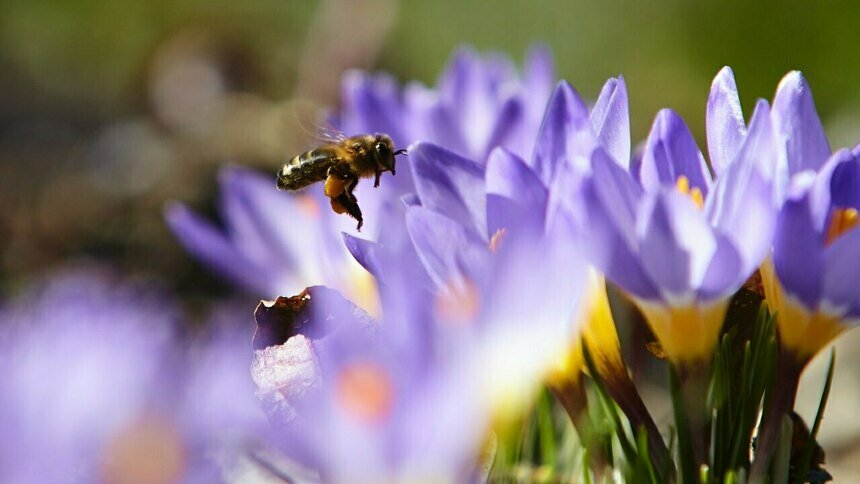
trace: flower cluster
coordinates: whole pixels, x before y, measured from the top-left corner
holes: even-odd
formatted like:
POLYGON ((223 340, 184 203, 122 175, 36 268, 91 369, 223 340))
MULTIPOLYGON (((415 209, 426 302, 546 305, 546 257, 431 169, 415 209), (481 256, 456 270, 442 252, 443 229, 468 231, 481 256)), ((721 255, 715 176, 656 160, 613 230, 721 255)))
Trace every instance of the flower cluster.
POLYGON ((559 481, 716 482, 824 480, 827 476, 815 435, 792 411, 799 378, 809 361, 837 336, 860 322, 860 146, 832 152, 806 81, 798 71, 784 76, 772 101, 758 100, 747 122, 732 71, 726 66, 714 79, 707 102, 705 152, 677 112, 660 110, 641 148, 632 153, 627 85, 622 77, 608 79, 592 104, 565 81, 556 82, 547 51, 531 51, 520 74, 506 57, 459 50, 435 86, 399 85, 386 75, 351 72, 344 79, 342 108, 331 120, 345 134, 386 133, 409 152, 404 165, 377 188, 363 182, 356 191, 368 223, 362 235, 330 209, 322 186, 293 195, 276 191, 274 178, 232 166, 221 173, 220 227, 177 202, 166 209, 167 224, 192 255, 243 290, 263 299, 254 312, 256 328, 215 326, 207 339, 186 334, 172 300, 163 293, 101 273, 60 274, 5 304, 0 315, 0 422, 0 481, 212 482, 275 478, 291 482, 456 482, 534 478, 559 481), (621 337, 637 324, 655 337, 649 348, 669 374, 673 424, 657 421, 640 396, 628 361, 643 362, 642 342, 621 337))
MULTIPOLYGON (((707 160, 681 116, 668 109, 658 113, 640 152, 632 158, 625 79, 610 78, 591 107, 564 81, 547 91, 549 71, 542 57, 531 60, 523 81, 517 81, 505 62, 459 53, 434 90, 409 85, 401 92, 390 78, 353 73, 346 78, 343 110, 336 119, 347 133, 388 132, 400 145, 409 142, 409 172, 385 189, 364 191, 379 229, 371 240, 343 233, 345 247, 375 280, 381 306, 376 318, 352 309, 333 317, 325 297, 302 292, 309 309, 279 317, 275 325, 292 329, 257 353, 258 384, 286 426, 287 454, 318 472, 325 480, 435 478, 452 481, 480 474, 494 435, 508 436, 505 423, 535 402, 542 381, 568 413, 585 447, 597 455, 588 401, 610 398, 628 419, 634 435, 617 426, 615 438, 626 442, 624 456, 613 464, 629 477, 643 464, 652 479, 691 482, 703 471, 717 478, 782 471, 770 460, 784 436, 783 415, 791 410, 800 370, 834 337, 856 323, 860 302, 856 279, 860 168, 857 148, 831 153, 806 82, 798 71, 785 76, 772 103, 759 99, 748 124, 744 119, 732 70, 725 68, 715 77, 707 105, 707 160), (615 324, 618 303, 643 314, 671 368, 679 449, 674 457, 629 376, 615 324), (741 390, 721 384, 738 363, 730 355, 747 345, 759 355, 739 369, 754 383, 741 390), (766 302, 771 314, 738 317, 731 307, 740 290, 766 302), (759 428, 753 419, 764 394, 769 403, 759 428), (757 431, 760 437, 752 456, 746 451, 757 431), (532 103, 545 103, 539 124, 532 103), (596 384, 600 396, 590 395, 586 381, 596 384), (740 414, 731 399, 748 402, 740 414)), ((600 472, 605 460, 592 456, 584 472, 600 472)), ((790 462, 794 473, 818 466, 819 462, 790 462)), ((338 277, 312 283, 338 284, 338 277)))

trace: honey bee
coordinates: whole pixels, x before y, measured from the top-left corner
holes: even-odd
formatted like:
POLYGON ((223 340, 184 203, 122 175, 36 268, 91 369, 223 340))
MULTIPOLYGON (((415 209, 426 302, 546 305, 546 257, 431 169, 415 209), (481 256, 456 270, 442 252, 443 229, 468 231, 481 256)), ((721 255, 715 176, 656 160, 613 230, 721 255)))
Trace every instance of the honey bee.
POLYGON ((278 189, 297 190, 325 180, 324 189, 325 195, 330 198, 332 209, 339 214, 346 213, 358 221, 357 231, 363 226, 363 218, 354 191, 360 179, 375 176, 374 187, 379 187, 381 174, 389 170, 395 176, 396 155, 406 154, 406 149, 394 150, 394 143, 388 135, 378 133, 349 137, 339 135, 330 142, 312 150, 294 157, 283 165, 278 173, 277 184, 278 189))

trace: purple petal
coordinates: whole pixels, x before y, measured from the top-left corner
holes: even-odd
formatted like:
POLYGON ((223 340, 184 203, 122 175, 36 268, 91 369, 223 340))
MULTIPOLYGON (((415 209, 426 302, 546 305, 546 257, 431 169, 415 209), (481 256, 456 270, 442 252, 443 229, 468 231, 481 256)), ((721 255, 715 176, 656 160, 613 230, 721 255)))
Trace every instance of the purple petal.
POLYGON ((766 108, 757 109, 757 113, 762 113, 753 117, 749 133, 735 159, 718 178, 713 190, 706 202, 705 213, 716 230, 729 238, 741 253, 743 262, 740 277, 745 277, 755 269, 770 249, 775 225, 777 208, 773 196, 773 182, 762 173, 762 166, 776 163, 777 153, 770 121, 766 108))
POLYGON ((477 156, 483 153, 487 142, 493 130, 498 108, 495 89, 500 73, 504 70, 498 68, 498 63, 486 62, 472 49, 462 48, 455 55, 451 63, 440 79, 439 84, 440 99, 448 112, 457 114, 451 120, 465 135, 465 140, 468 151, 464 154, 477 156))
POLYGON ((546 189, 533 171, 527 166, 525 162, 514 154, 502 148, 497 148, 491 153, 487 163, 486 172, 487 211, 488 234, 493 234, 498 230, 518 223, 523 220, 539 220, 539 224, 543 226, 543 215, 546 209, 548 193, 546 189))
MULTIPOLYGON (((531 48, 526 58, 524 65, 524 78, 525 90, 528 96, 543 100, 549 99, 556 79, 555 67, 551 51, 546 45, 536 45, 531 48)), ((533 103, 533 106, 537 107, 542 111, 544 107, 537 103, 533 103)), ((539 111, 538 116, 544 114, 539 111)))
POLYGON ((860 152, 856 153, 852 153, 845 150, 840 150, 832 156, 825 166, 832 166, 831 176, 829 178, 829 191, 831 195, 833 205, 840 208, 850 208, 860 209, 860 152))
POLYGON ((851 316, 858 317, 857 311, 860 307, 860 229, 855 228, 836 239, 826 250, 824 256, 823 298, 832 308, 845 308, 852 312, 851 316))
MULTIPOLYGON (((523 140, 519 139, 522 136, 517 136, 522 129, 525 122, 525 109, 523 101, 520 97, 512 97, 504 103, 498 115, 493 129, 488 140, 485 145, 485 150, 491 150, 496 147, 503 147, 517 151, 522 151, 523 140)), ((486 151, 480 153, 480 161, 483 162, 489 153, 486 151)))
POLYGON ((821 293, 822 273, 824 265, 822 234, 817 230, 811 211, 809 192, 790 198, 785 202, 778 217, 773 244, 773 254, 776 273, 783 288, 789 293, 798 298, 810 309, 816 308, 821 293))
POLYGON ((773 104, 773 113, 774 121, 777 132, 785 142, 789 170, 792 175, 805 170, 813 170, 817 171, 830 155, 831 151, 820 119, 817 113, 811 91, 803 75, 798 71, 792 71, 782 79, 777 89, 773 104))
POLYGON ((349 71, 343 77, 341 98, 344 106, 343 112, 346 116, 341 119, 341 128, 347 135, 355 135, 379 132, 386 133, 391 136, 397 146, 405 146, 413 141, 403 129, 402 113, 405 111, 400 100, 399 88, 396 82, 392 77, 383 75, 372 75, 358 71, 349 71))
POLYGON ((640 169, 640 180, 646 190, 655 191, 664 186, 674 186, 680 176, 684 176, 688 178, 690 188, 699 188, 706 197, 711 184, 711 178, 704 158, 696 144, 691 132, 682 119, 673 110, 663 109, 657 115, 648 138, 640 169))
POLYGON ((600 150, 596 150, 592 160, 592 165, 594 180, 594 195, 601 205, 607 216, 607 222, 615 226, 623 240, 632 247, 635 239, 634 231, 636 215, 643 193, 641 188, 630 175, 607 155, 600 150))
POLYGON ((637 234, 640 239, 640 254, 645 271, 666 296, 682 298, 692 296, 692 292, 700 287, 704 280, 711 260, 717 248, 717 242, 711 228, 690 198, 672 189, 665 189, 655 193, 642 206, 638 215, 637 234))
POLYGON ((739 288, 752 272, 737 249, 734 242, 726 236, 721 234, 716 234, 716 248, 699 290, 699 297, 703 300, 714 300, 728 297, 739 288))
POLYGON ((590 115, 591 124, 598 141, 621 166, 627 169, 630 162, 630 128, 628 98, 626 86, 623 76, 616 78, 611 78, 604 84, 599 97, 590 115))
POLYGON ((706 120, 707 142, 711 164, 715 173, 720 174, 732 160, 739 149, 746 135, 746 127, 733 72, 731 68, 727 66, 722 68, 713 81, 707 105, 706 120))
POLYGON ((585 165, 589 155, 596 145, 589 120, 588 109, 578 93, 567 82, 562 81, 558 85, 548 105, 537 139, 534 152, 529 164, 546 186, 550 185, 560 163, 581 163, 585 165))
POLYGON ((486 198, 484 186, 484 169, 476 163, 431 144, 419 143, 410 150, 409 156, 417 193, 423 206, 447 215, 462 224, 474 229, 478 234, 486 234, 486 198))
POLYGON ((432 210, 422 207, 411 207, 407 211, 406 219, 408 231, 419 258, 433 281, 439 287, 444 287, 453 281, 460 280, 463 276, 462 271, 464 264, 468 267, 478 267, 489 254, 486 243, 474 232, 450 218, 432 210))
POLYGON ((375 277, 379 278, 380 272, 380 258, 382 250, 378 243, 355 237, 346 233, 342 233, 344 243, 347 249, 353 256, 357 262, 375 277))
POLYGON ((265 280, 260 269, 254 262, 247 259, 218 229, 201 217, 196 215, 184 205, 176 203, 170 203, 165 210, 165 218, 168 226, 183 246, 190 254, 201 262, 211 267, 223 276, 259 294, 267 294, 270 289, 269 281, 265 280))

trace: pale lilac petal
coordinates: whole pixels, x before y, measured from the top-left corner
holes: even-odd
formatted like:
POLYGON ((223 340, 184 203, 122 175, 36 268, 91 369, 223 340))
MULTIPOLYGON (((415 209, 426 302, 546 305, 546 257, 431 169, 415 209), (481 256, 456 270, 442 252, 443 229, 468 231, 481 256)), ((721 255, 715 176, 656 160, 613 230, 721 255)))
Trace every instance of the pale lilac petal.
POLYGON ((777 89, 773 104, 773 113, 774 121, 777 132, 784 140, 789 170, 792 175, 805 170, 818 170, 831 153, 829 145, 820 119, 816 110, 810 87, 800 71, 792 71, 782 79, 777 89))
POLYGON ((599 142, 613 158, 617 162, 626 169, 630 162, 630 125, 627 89, 623 77, 619 76, 618 78, 611 78, 604 84, 599 97, 590 115, 591 124, 599 142))
POLYGON ((681 298, 690 297, 703 281, 712 257, 716 250, 716 240, 711 228, 705 220, 701 212, 688 197, 670 188, 653 194, 640 208, 637 218, 637 235, 640 240, 640 254, 645 271, 661 290, 664 296, 681 298))
POLYGON ((635 243, 635 237, 634 230, 637 210, 643 194, 642 189, 629 174, 607 155, 598 150, 594 154, 592 161, 592 166, 594 177, 594 195, 599 201, 607 215, 607 223, 613 224, 622 238, 631 248, 635 243))
POLYGON ((474 229, 478 234, 486 234, 486 196, 484 186, 484 169, 476 163, 434 145, 423 143, 419 143, 410 150, 409 156, 418 195, 423 206, 447 215, 458 222, 474 229))
POLYGON ((543 225, 543 215, 546 209, 548 192, 532 170, 527 166, 525 162, 514 154, 502 148, 497 148, 491 154, 487 162, 486 175, 487 211, 488 234, 492 235, 498 230, 523 220, 535 220, 538 224, 543 225))
POLYGON ((420 259, 430 277, 438 287, 444 287, 453 281, 462 280, 464 263, 468 266, 479 266, 489 253, 486 243, 475 233, 447 216, 424 207, 412 207, 408 209, 406 219, 408 231, 420 259))
POLYGON ((727 236, 720 234, 715 234, 716 248, 704 278, 698 292, 699 296, 702 300, 715 300, 730 297, 746 280, 751 272, 748 265, 732 240, 727 236))
POLYGON ((461 48, 455 55, 448 68, 442 75, 439 82, 440 99, 448 112, 457 114, 451 121, 461 130, 468 151, 463 155, 474 155, 482 153, 491 134, 495 123, 497 97, 493 87, 492 69, 473 49, 461 48))
POLYGON ((664 186, 674 186, 680 176, 684 176, 688 179, 690 188, 699 188, 706 197, 711 184, 711 178, 705 161, 689 129, 682 119, 673 110, 663 109, 657 115, 647 141, 639 173, 641 183, 646 190, 655 191, 664 186))
POLYGON ((548 105, 542 125, 538 134, 534 153, 529 163, 534 170, 545 185, 549 187, 560 163, 570 163, 587 165, 587 159, 596 144, 589 120, 588 109, 578 93, 567 82, 562 81, 558 85, 548 105))
POLYGON ((824 265, 822 235, 815 225, 811 211, 810 200, 807 192, 786 200, 779 214, 773 245, 773 254, 776 273, 781 284, 787 292, 798 298, 809 308, 816 308, 820 297, 824 265))
POLYGON ((722 68, 713 81, 707 105, 706 116, 706 128, 707 142, 711 165, 715 173, 719 174, 726 168, 740 148, 747 131, 732 69, 727 66, 722 68))
POLYGON ((267 279, 263 270, 245 257, 217 228, 203 218, 198 216, 185 206, 177 203, 168 205, 165 211, 165 218, 168 226, 183 246, 191 255, 223 276, 259 294, 268 294, 271 281, 267 279))
POLYGON ((377 243, 356 237, 343 232, 342 236, 346 247, 360 265, 373 275, 378 278, 381 272, 380 267, 380 260, 383 256, 382 249, 377 243))
POLYGON ((485 145, 485 151, 479 154, 480 158, 475 160, 483 163, 489 154, 487 150, 491 150, 497 147, 502 147, 507 148, 515 152, 523 152, 526 144, 532 141, 521 139, 524 137, 517 135, 522 131, 525 121, 525 108, 523 100, 519 97, 511 97, 503 104, 499 113, 494 127, 485 145))
POLYGON ((343 77, 341 98, 344 106, 339 128, 348 135, 356 135, 380 132, 390 135, 397 146, 405 146, 413 141, 403 129, 405 125, 402 119, 405 110, 400 99, 399 88, 395 80, 391 76, 377 74, 373 75, 358 71, 349 71, 343 77))
POLYGON ((705 213, 713 227, 722 234, 728 237, 742 254, 743 264, 740 270, 743 277, 754 270, 770 250, 777 214, 777 209, 773 193, 773 181, 763 174, 761 166, 775 164, 777 156, 770 119, 765 110, 761 110, 762 116, 754 116, 750 131, 735 159, 718 178, 713 190, 706 202, 705 213))
MULTIPOLYGON (((528 96, 544 100, 549 99, 556 79, 555 67, 551 51, 546 45, 537 45, 532 47, 527 56, 524 64, 524 77, 525 91, 528 96)), ((536 114, 539 116, 542 115, 543 106, 538 103, 532 105, 542 110, 536 114)))

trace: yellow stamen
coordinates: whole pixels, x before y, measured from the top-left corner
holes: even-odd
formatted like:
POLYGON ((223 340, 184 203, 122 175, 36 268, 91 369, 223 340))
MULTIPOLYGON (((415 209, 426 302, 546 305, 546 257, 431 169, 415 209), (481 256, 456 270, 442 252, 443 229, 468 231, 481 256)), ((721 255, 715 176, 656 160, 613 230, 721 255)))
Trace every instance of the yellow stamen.
POLYGON ((860 216, 855 208, 849 208, 847 209, 835 209, 831 221, 824 244, 829 245, 842 235, 860 224, 860 216))
POLYGON ((390 414, 393 406, 394 394, 394 385, 388 373, 380 366, 371 362, 359 362, 350 364, 343 368, 338 376, 336 384, 336 400, 348 414, 360 422, 368 424, 377 424, 385 420, 390 414))
POLYGON ((825 311, 819 310, 812 311, 803 306, 798 299, 785 292, 776 276, 772 258, 768 257, 761 265, 762 280, 766 296, 766 300, 771 313, 776 312, 777 324, 780 341, 784 349, 794 353, 802 364, 809 360, 831 341, 846 329, 846 325, 841 316, 836 314, 829 314, 825 311))
POLYGON ((676 181, 676 189, 683 194, 689 196, 698 208, 702 209, 704 205, 704 199, 702 191, 697 187, 693 187, 691 190, 689 179, 684 175, 680 175, 676 181))
POLYGON ((437 293, 435 303, 436 314, 440 321, 449 324, 467 324, 475 319, 480 309, 480 295, 478 289, 472 281, 467 279, 460 281, 454 281, 448 284, 437 293))
POLYGON ((728 300, 721 300, 707 304, 693 303, 683 306, 675 307, 636 298, 635 301, 643 313, 653 332, 660 342, 669 359, 676 364, 700 362, 709 360, 716 344, 724 319, 728 305, 728 300))

